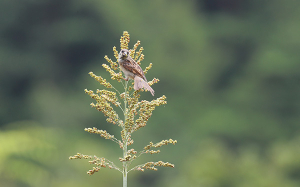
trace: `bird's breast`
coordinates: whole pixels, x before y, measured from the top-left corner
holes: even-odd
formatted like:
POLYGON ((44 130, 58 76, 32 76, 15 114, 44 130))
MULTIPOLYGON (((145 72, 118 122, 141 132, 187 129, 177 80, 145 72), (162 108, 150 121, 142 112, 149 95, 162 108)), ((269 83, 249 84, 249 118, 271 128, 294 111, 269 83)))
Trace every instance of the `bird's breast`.
POLYGON ((123 67, 122 63, 120 63, 120 67, 123 72, 124 73, 126 77, 133 79, 134 79, 135 76, 136 75, 123 67))

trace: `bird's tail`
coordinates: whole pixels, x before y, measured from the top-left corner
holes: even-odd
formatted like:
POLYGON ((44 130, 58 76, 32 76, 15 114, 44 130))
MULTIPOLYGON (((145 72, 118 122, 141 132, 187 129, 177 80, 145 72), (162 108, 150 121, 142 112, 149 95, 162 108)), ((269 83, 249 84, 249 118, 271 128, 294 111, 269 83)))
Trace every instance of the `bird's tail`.
POLYGON ((144 88, 146 90, 151 91, 149 92, 153 95, 151 96, 154 96, 154 90, 149 86, 147 82, 142 79, 141 77, 137 76, 135 76, 134 81, 134 89, 136 90, 140 90, 138 89, 144 88))

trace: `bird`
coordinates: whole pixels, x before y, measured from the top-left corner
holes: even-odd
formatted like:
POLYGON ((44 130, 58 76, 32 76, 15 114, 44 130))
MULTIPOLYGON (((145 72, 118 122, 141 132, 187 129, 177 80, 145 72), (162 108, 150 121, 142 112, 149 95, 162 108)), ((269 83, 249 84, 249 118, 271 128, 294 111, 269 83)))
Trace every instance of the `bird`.
POLYGON ((123 78, 126 82, 127 80, 128 82, 129 78, 134 80, 134 89, 137 90, 143 88, 146 90, 150 91, 153 97, 154 95, 154 90, 148 85, 147 80, 141 67, 134 61, 130 55, 130 54, 129 50, 125 49, 122 49, 119 54, 118 59, 118 61, 120 68, 123 72, 125 74, 125 78, 123 78))

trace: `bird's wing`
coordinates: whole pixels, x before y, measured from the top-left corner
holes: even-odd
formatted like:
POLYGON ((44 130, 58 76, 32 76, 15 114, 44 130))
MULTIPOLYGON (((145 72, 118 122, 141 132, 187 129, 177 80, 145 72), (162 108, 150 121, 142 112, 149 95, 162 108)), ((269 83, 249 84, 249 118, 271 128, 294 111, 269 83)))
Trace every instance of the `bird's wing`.
POLYGON ((122 66, 127 70, 131 72, 140 77, 146 81, 147 81, 143 71, 141 68, 133 59, 131 60, 126 59, 126 60, 123 61, 122 66))

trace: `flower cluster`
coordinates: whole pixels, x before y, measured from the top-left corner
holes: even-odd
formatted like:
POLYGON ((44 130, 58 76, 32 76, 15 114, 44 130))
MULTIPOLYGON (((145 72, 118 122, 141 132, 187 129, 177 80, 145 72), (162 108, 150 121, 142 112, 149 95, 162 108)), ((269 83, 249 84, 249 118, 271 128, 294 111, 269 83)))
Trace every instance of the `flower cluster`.
POLYGON ((153 166, 171 167, 172 168, 176 167, 172 164, 167 162, 166 163, 161 161, 160 161, 156 162, 148 162, 143 165, 142 168, 154 170, 158 170, 153 166))
POLYGON ((159 81, 159 79, 155 78, 151 81, 147 83, 151 86, 155 83, 158 83, 159 81))
POLYGON ((106 139, 109 139, 117 143, 119 143, 119 140, 118 139, 114 137, 115 136, 110 134, 105 130, 99 130, 95 127, 91 128, 85 128, 84 130, 87 132, 91 133, 98 134, 102 137, 106 139))
MULTIPOLYGON (((92 71, 88 74, 110 91, 105 89, 99 90, 98 88, 95 94, 94 91, 85 89, 85 91, 90 97, 96 101, 95 103, 90 103, 91 106, 101 112, 107 117, 106 121, 110 123, 115 124, 122 128, 121 133, 121 140, 119 140, 105 130, 100 130, 95 127, 91 128, 84 128, 86 132, 97 134, 104 138, 116 142, 123 151, 123 157, 120 157, 119 160, 123 166, 121 170, 112 162, 107 159, 94 156, 84 155, 79 153, 73 156, 69 157, 69 159, 90 159, 89 163, 96 166, 87 172, 87 174, 91 175, 103 168, 115 169, 123 173, 123 177, 127 177, 127 173, 133 170, 144 171, 144 169, 157 170, 156 166, 170 167, 174 168, 174 165, 167 162, 157 161, 159 162, 149 162, 134 167, 129 170, 128 168, 133 161, 144 154, 155 154, 160 153, 160 150, 151 150, 151 148, 157 148, 163 145, 172 144, 176 145, 177 141, 171 139, 162 141, 155 144, 151 143, 138 152, 133 149, 127 149, 127 146, 131 145, 135 142, 131 138, 132 133, 138 130, 142 127, 145 127, 148 121, 156 107, 167 103, 165 95, 151 101, 143 100, 140 101, 140 93, 143 89, 133 91, 133 87, 128 85, 128 81, 123 80, 122 71, 116 72, 119 68, 117 63, 118 57, 118 52, 116 47, 113 47, 114 56, 116 60, 116 62, 106 56, 104 57, 109 64, 102 64, 103 68, 110 74, 112 80, 116 80, 124 85, 124 91, 117 90, 112 84, 102 77, 95 75, 92 71), (120 118, 115 109, 117 106, 123 113, 124 119, 120 118)), ((138 48, 140 44, 138 40, 131 50, 129 49, 131 56, 139 65, 144 58, 143 51, 143 47, 138 48)), ((129 33, 125 30, 120 40, 120 49, 128 49, 128 45, 130 40, 129 33)), ((155 83, 159 82, 159 79, 153 77, 153 80, 147 83, 151 86, 155 83)), ((150 63, 148 67, 145 68, 144 73, 146 74, 152 67, 152 63, 150 63)))
POLYGON ((117 97, 115 92, 110 91, 106 90, 101 90, 97 89, 96 93, 100 95, 102 97, 107 101, 113 104, 118 107, 119 105, 120 107, 120 103, 117 97))
POLYGON ((125 32, 124 30, 123 35, 120 40, 120 45, 121 49, 128 49, 128 45, 130 41, 130 36, 128 32, 126 30, 125 32))
POLYGON ((142 100, 142 101, 138 103, 139 108, 140 106, 139 113, 139 117, 140 118, 136 119, 134 128, 133 130, 135 131, 145 126, 148 120, 152 115, 152 113, 156 106, 160 106, 167 103, 165 100, 166 98, 163 94, 163 96, 149 102, 150 101, 142 100))
POLYGON ((144 71, 143 71, 145 75, 152 67, 152 63, 150 63, 148 67, 146 67, 144 71))
POLYGON ((127 151, 127 154, 136 154, 137 152, 133 149, 131 149, 127 151))
POLYGON ((174 164, 173 164, 166 162, 166 163, 162 161, 157 161, 159 162, 148 162, 144 164, 139 165, 131 169, 133 170, 144 171, 144 169, 147 169, 156 171, 158 169, 154 166, 170 167, 173 168, 175 167, 174 164))
POLYGON ((112 85, 100 76, 96 76, 93 72, 89 72, 90 76, 92 77, 102 85, 106 87, 107 88, 112 88, 112 85))
POLYGON ((87 173, 87 174, 91 175, 98 171, 102 168, 106 168, 106 167, 110 169, 115 169, 119 171, 121 171, 114 163, 104 158, 99 158, 96 156, 82 155, 84 154, 78 153, 76 155, 68 157, 70 158, 68 159, 94 159, 88 163, 93 164, 97 166, 98 167, 93 167, 91 171, 90 169, 87 173))
MULTIPOLYGON (((140 57, 136 62, 140 65, 142 60, 144 60, 144 55, 143 53, 142 55, 140 50, 138 54, 140 55, 140 57)), ((142 48, 141 47, 141 49, 142 49, 142 48)), ((150 66, 150 68, 151 68, 151 67, 150 66)))
MULTIPOLYGON (((163 140, 155 144, 154 145, 151 141, 149 144, 150 145, 145 146, 143 150, 138 153, 136 157, 136 155, 133 156, 131 161, 139 157, 143 154, 155 154, 160 153, 160 150, 149 150, 152 148, 156 148, 160 147, 164 145, 173 144, 174 146, 177 142, 177 140, 174 140, 170 139, 168 140, 163 140)), ((135 152, 134 154, 136 154, 135 152)))
POLYGON ((155 150, 157 151, 152 150, 148 150, 144 152, 146 153, 155 154, 160 153, 160 150, 155 150))
POLYGON ((72 160, 73 159, 83 159, 81 158, 86 159, 92 159, 92 156, 86 155, 80 154, 82 153, 79 153, 75 154, 77 155, 71 156, 68 158, 72 160))
MULTIPOLYGON (((121 82, 121 79, 123 79, 121 70, 119 73, 117 73, 106 64, 102 64, 103 67, 110 73, 112 81, 113 80, 118 80, 116 81, 121 82)), ((114 64, 111 64, 112 67, 114 67, 114 64)))
POLYGON ((144 150, 148 150, 153 147, 156 148, 160 147, 164 145, 168 145, 169 143, 175 145, 177 142, 177 140, 174 140, 170 139, 168 140, 163 140, 155 144, 151 143, 153 142, 148 143, 150 144, 146 146, 145 145, 144 150))
POLYGON ((143 50, 144 50, 142 46, 140 49, 136 54, 137 55, 134 55, 136 50, 140 44, 140 41, 136 41, 138 42, 134 45, 133 49, 130 50, 131 57, 136 61, 140 55, 141 55, 143 50))
POLYGON ((101 169, 98 167, 93 167, 91 171, 90 169, 87 173, 89 175, 93 175, 94 173, 99 171, 101 169))
MULTIPOLYGON (((118 68, 118 64, 115 62, 114 62, 109 58, 108 57, 106 54, 104 58, 108 61, 106 62, 109 62, 110 65, 113 70, 117 70, 118 68)), ((116 57, 115 55, 116 59, 118 59, 118 53, 115 47, 114 48, 115 51, 113 51, 117 53, 115 53, 116 57)))
POLYGON ((92 98, 96 100, 97 101, 95 105, 95 103, 91 103, 90 105, 95 108, 99 111, 101 111, 104 115, 108 117, 106 120, 111 123, 115 124, 119 122, 119 117, 115 110, 113 108, 110 103, 111 102, 117 106, 119 106, 119 104, 116 99, 115 96, 115 94, 116 93, 105 90, 106 91, 98 91, 99 94, 95 94, 92 90, 89 90, 85 89, 85 92, 92 98))

